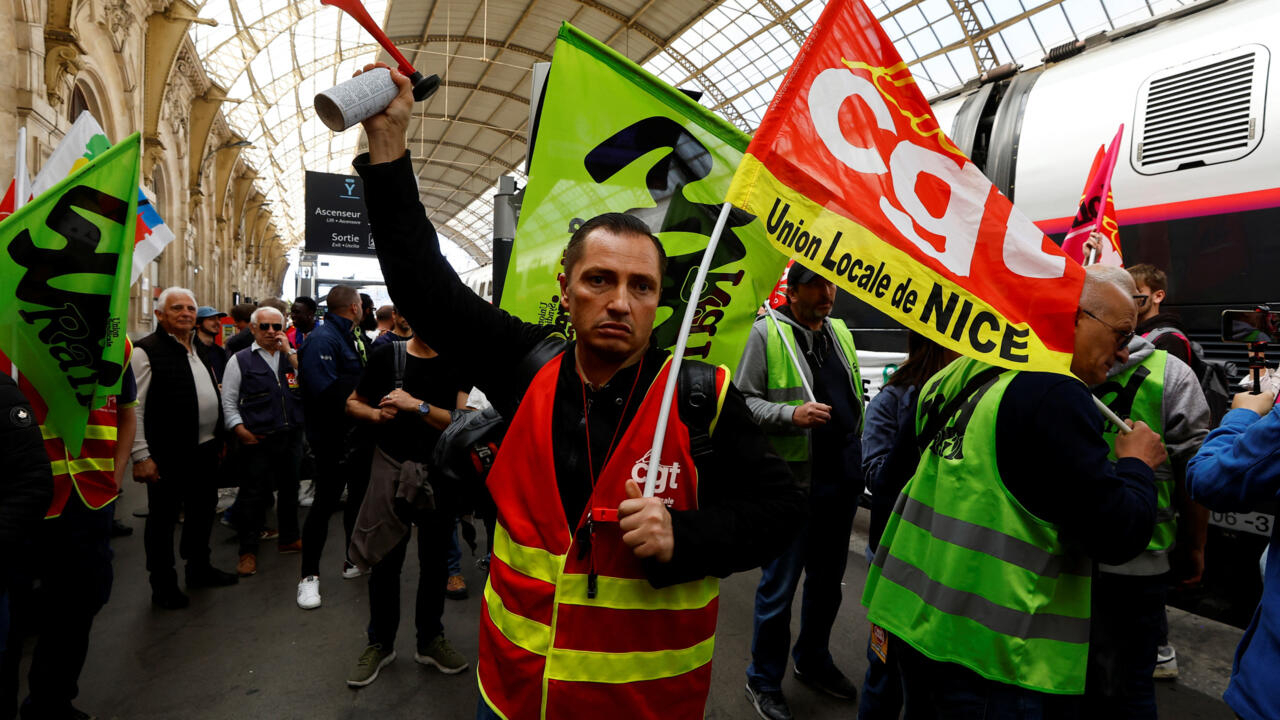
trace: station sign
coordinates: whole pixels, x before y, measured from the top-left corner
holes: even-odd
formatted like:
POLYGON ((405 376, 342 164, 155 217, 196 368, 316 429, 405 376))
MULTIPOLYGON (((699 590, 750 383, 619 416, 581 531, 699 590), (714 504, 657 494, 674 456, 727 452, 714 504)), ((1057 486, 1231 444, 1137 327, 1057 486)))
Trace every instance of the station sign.
POLYGON ((304 248, 307 253, 357 255, 375 255, 374 242, 365 207, 363 182, 360 177, 308 171, 305 175, 305 207, 306 215, 304 248))

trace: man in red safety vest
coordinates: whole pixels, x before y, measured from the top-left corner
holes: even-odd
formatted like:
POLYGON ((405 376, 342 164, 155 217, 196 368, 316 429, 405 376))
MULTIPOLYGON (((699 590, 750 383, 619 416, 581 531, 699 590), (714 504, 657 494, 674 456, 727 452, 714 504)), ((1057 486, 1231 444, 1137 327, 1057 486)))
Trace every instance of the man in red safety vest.
MULTIPOLYGON (((17 709, 18 678, 24 637, 34 634, 39 636, 29 675, 29 693, 22 704, 22 717, 78 717, 72 703, 78 692, 77 682, 86 657, 93 620, 110 596, 113 574, 110 541, 114 517, 114 506, 135 434, 136 383, 127 359, 133 348, 127 344, 121 394, 109 397, 105 406, 90 411, 81 451, 74 455, 45 422, 49 409, 27 379, 19 374, 19 387, 33 406, 53 475, 53 497, 42 524, 11 559, 16 565, 10 591, 11 625, 0 671, 0 718, 10 718, 17 709), (39 607, 35 607, 32 588, 40 585, 39 607)), ((0 353, 0 371, 12 375, 12 362, 0 353)))
POLYGON ((609 212, 587 221, 572 235, 565 252, 559 302, 568 313, 576 340, 552 337, 553 328, 523 322, 481 299, 462 284, 441 253, 437 236, 421 204, 404 138, 413 101, 408 79, 392 71, 401 92, 387 110, 364 122, 371 151, 354 162, 366 186, 366 198, 380 262, 392 301, 421 337, 443 356, 457 358, 511 425, 486 482, 498 508, 490 575, 484 595, 478 667, 481 701, 478 718, 702 718, 709 688, 720 576, 761 565, 786 547, 805 518, 805 494, 752 420, 741 393, 729 384, 729 370, 687 360, 681 369, 651 498, 641 497, 671 355, 650 342, 667 258, 661 244, 645 224, 632 216, 609 212))

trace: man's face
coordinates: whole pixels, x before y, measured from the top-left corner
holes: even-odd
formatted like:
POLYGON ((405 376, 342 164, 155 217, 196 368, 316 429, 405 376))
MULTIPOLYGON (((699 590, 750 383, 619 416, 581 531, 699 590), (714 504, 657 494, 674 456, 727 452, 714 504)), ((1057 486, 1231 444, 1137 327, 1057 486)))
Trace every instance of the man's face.
POLYGON ((256 321, 251 322, 251 330, 256 342, 261 346, 270 350, 277 348, 279 343, 279 337, 283 332, 283 317, 279 312, 273 309, 258 311, 256 321))
POLYGON ((197 306, 194 298, 188 295, 180 293, 174 293, 169 295, 164 306, 155 308, 155 314, 162 329, 171 334, 180 336, 190 334, 195 327, 197 306))
POLYGON ((819 323, 829 315, 833 307, 836 294, 836 286, 830 281, 820 277, 816 277, 807 283, 794 287, 788 287, 788 297, 793 313, 801 323, 819 323))
POLYGON ((204 334, 216 337, 220 329, 221 324, 220 319, 216 316, 210 316, 205 318, 198 320, 197 326, 204 334))
POLYGON ((1136 309, 1134 301, 1124 290, 1112 285, 1106 285, 1101 294, 1103 298, 1098 307, 1083 307, 1077 312, 1074 348, 1071 365, 1071 372, 1088 385, 1093 386, 1105 381, 1109 371, 1115 364, 1127 362, 1129 354, 1126 344, 1136 324, 1136 309))
POLYGON ((410 326, 404 318, 398 313, 392 313, 392 319, 393 325, 399 335, 406 336, 412 334, 412 331, 410 326))
POLYGON ((579 344, 585 349, 608 359, 623 361, 648 345, 660 295, 659 255, 651 240, 639 234, 616 234, 604 228, 598 228, 585 238, 582 254, 572 269, 571 277, 560 276, 562 306, 567 309, 579 344))
POLYGON ((1138 308, 1138 322, 1140 323, 1158 314, 1160 305, 1165 298, 1165 293, 1162 289, 1154 291, 1144 285, 1138 285, 1138 294, 1147 296, 1145 300, 1138 308))
POLYGON ((293 324, 303 333, 309 333, 314 329, 315 323, 315 313, 307 306, 299 303, 295 303, 291 306, 290 315, 293 324))

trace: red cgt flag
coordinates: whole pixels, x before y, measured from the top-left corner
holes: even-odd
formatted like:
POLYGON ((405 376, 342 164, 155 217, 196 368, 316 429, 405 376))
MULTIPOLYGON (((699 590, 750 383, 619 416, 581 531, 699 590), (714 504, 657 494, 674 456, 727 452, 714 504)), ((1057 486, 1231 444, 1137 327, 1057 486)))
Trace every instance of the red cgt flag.
POLYGON ((787 291, 788 287, 787 279, 790 269, 795 261, 790 259, 786 264, 779 280, 771 292, 767 300, 769 308, 776 309, 788 303, 787 291))
POLYGON ((1091 166, 1075 219, 1061 246, 1067 255, 1081 264, 1087 264, 1083 245, 1093 231, 1101 232, 1109 242, 1104 244, 1096 261, 1101 264, 1123 267, 1123 261, 1119 239, 1119 228, 1111 185, 1111 180, 1117 160, 1124 127, 1122 124, 1109 147, 1100 147, 1091 166))
POLYGON ((1015 208, 940 130, 931 110, 890 40, 861 0, 830 0, 781 86, 750 144, 726 200, 765 219, 766 235, 774 246, 905 325, 963 354, 1004 367, 1069 373, 1076 314, 1084 271, 1015 208))

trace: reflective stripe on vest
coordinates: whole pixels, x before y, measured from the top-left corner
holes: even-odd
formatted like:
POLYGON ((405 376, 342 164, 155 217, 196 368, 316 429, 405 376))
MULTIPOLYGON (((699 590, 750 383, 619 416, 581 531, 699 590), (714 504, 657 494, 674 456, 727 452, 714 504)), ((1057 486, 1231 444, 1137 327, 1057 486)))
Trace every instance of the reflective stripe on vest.
MULTIPOLYGON (((791 348, 798 359, 803 359, 804 355, 797 345, 793 326, 780 320, 776 324, 766 317, 766 349, 767 383, 765 399, 773 403, 794 406, 802 406, 807 399, 804 392, 802 376, 792 360, 786 346, 791 348)), ((861 380, 853 338, 844 321, 836 318, 827 318, 832 332, 851 372, 851 380, 856 398, 861 409, 863 396, 861 380)), ((768 436, 775 450, 781 458, 789 462, 802 462, 807 460, 809 455, 809 434, 797 427, 793 432, 770 432, 768 436)))
MULTIPOLYGON (((1164 403, 1164 379, 1168 353, 1162 350, 1156 350, 1140 362, 1093 388, 1093 393, 1122 418, 1144 421, 1155 432, 1163 437, 1164 403)), ((1154 473, 1157 501, 1156 525, 1147 551, 1159 554, 1172 548, 1176 535, 1176 520, 1172 505, 1172 494, 1174 479, 1171 462, 1167 459, 1154 473)), ((1108 422, 1104 428, 1104 437, 1111 448, 1109 459, 1114 462, 1116 458, 1114 446, 1118 430, 1108 422)))
MULTIPOLYGON (((564 517, 556 482, 549 427, 562 354, 542 368, 524 396, 487 481, 498 508, 490 571, 483 598, 478 675, 483 701, 506 720, 610 716, 634 718, 702 718, 709 687, 719 583, 712 577, 654 590, 614 523, 595 522, 590 544, 581 551, 564 517), (588 596, 589 572, 597 573, 595 598, 588 596), (632 684, 644 682, 644 693, 632 684)), ((615 508, 625 497, 625 482, 647 458, 669 363, 657 376, 598 479, 588 506, 615 508)), ((675 397, 661 462, 668 469, 666 487, 657 494, 675 509, 697 508, 697 472, 689 446, 689 431, 679 421, 675 397)), ((728 371, 717 372, 717 388, 722 402, 728 383, 728 371)), ((585 527, 586 513, 573 527, 585 527)))
POLYGON ((49 426, 42 424, 40 428, 54 481, 54 495, 45 518, 59 517, 73 491, 88 508, 96 510, 106 506, 118 497, 118 487, 115 480, 115 457, 118 433, 117 399, 112 395, 106 406, 90 411, 80 454, 75 457, 70 456, 64 443, 49 426))
MULTIPOLYGON (((1001 399, 1016 371, 1005 371, 971 396, 930 442, 912 479, 899 497, 869 575, 863 597, 869 619, 935 660, 958 663, 989 679, 1047 693, 1083 694, 1090 625, 1091 562, 1061 544, 1056 526, 1031 515, 1005 489, 996 463, 996 418, 1001 399)), ((962 357, 938 374, 921 394, 917 415, 917 433, 927 424, 929 410, 936 411, 988 365, 962 357)))

